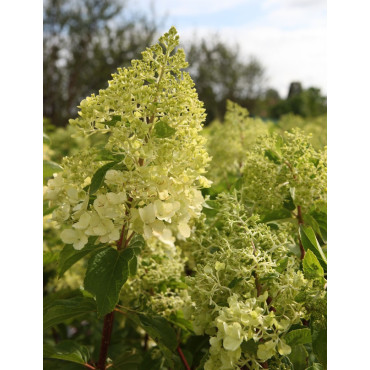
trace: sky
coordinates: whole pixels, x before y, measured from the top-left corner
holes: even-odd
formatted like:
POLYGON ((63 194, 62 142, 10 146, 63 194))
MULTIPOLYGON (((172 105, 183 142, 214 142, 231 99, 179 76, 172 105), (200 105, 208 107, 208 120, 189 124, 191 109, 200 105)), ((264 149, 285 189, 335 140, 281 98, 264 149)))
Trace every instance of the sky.
MULTIPOLYGON (((160 17, 166 16, 161 28, 162 33, 173 25, 177 28, 182 42, 190 41, 194 39, 217 34, 220 39, 232 46, 236 44, 240 46, 241 57, 247 60, 252 56, 256 57, 265 68, 267 77, 266 86, 276 88, 283 97, 287 95, 290 82, 299 80, 305 89, 312 86, 320 88, 326 94, 326 0, 170 0, 155 0, 153 3, 156 14, 160 17)), ((138 11, 149 11, 150 0, 129 0, 130 4, 135 6, 138 11)))

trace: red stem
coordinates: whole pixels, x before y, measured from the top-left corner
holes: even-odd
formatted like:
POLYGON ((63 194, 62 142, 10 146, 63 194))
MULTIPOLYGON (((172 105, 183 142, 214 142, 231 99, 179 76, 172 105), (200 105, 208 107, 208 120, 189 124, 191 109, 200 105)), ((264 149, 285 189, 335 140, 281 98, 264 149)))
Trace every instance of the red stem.
POLYGON ((95 367, 87 363, 84 363, 83 366, 85 366, 86 368, 93 369, 97 369, 95 367))
POLYGON ((186 369, 187 370, 191 370, 190 366, 189 366, 185 357, 179 345, 177 348, 177 350, 184 365, 186 369))
POLYGON ((106 368, 106 361, 108 353, 108 347, 110 342, 113 325, 114 319, 114 311, 111 312, 104 317, 104 321, 102 337, 99 360, 97 367, 100 370, 105 370, 106 368))

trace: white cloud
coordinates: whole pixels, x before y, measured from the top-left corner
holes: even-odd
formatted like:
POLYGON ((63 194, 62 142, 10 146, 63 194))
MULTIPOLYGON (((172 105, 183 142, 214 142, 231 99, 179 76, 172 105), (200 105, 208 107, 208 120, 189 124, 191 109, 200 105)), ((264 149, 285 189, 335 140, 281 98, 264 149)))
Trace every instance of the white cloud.
MULTIPOLYGON (((274 27, 241 27, 235 28, 230 27, 222 29, 219 33, 221 39, 231 45, 239 44, 241 56, 246 60, 252 55, 257 57, 266 68, 266 74, 268 78, 268 85, 277 89, 283 97, 287 94, 289 83, 293 81, 301 81, 304 87, 315 86, 321 88, 326 93, 326 29, 322 27, 297 30, 284 30, 274 27)), ((181 37, 184 42, 194 40, 194 30, 191 28, 179 30, 181 37)), ((210 34, 214 34, 216 30, 208 28, 197 29, 197 38, 205 37, 210 34)))

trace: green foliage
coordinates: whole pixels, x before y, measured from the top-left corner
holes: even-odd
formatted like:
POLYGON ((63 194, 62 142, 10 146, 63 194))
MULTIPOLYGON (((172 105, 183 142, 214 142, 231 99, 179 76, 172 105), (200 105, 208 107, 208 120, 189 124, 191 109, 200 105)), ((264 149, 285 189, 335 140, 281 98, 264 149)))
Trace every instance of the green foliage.
POLYGON ((53 169, 44 191, 44 303, 45 369, 96 367, 102 341, 102 316, 115 311, 110 337, 107 362, 112 369, 181 369, 186 367, 209 370, 246 368, 257 370, 266 366, 271 369, 326 369, 326 330, 327 326, 326 259, 326 150, 319 140, 312 146, 304 126, 308 121, 292 116, 283 118, 275 125, 250 117, 247 110, 229 100, 223 123, 213 122, 200 137, 204 113, 188 73, 181 71, 187 66, 175 29, 171 28, 157 44, 143 52, 143 60, 133 60, 130 68, 120 69, 105 89, 81 102, 79 115, 66 130, 54 130, 45 122, 49 137, 44 140, 44 160, 48 163, 64 159, 58 173, 53 169), (204 177, 209 162, 209 179, 204 177), (211 161, 205 149, 206 139, 211 161))
POLYGON ((54 326, 63 322, 67 320, 76 318, 81 317, 87 313, 96 311, 96 305, 95 301, 91 298, 85 297, 74 297, 69 299, 59 300, 54 301, 49 307, 44 315, 44 329, 54 326))
POLYGON ((98 314, 102 316, 112 311, 118 302, 120 290, 123 285, 127 280, 129 275, 129 261, 133 258, 133 253, 123 253, 129 251, 119 252, 109 246, 94 254, 89 261, 84 282, 85 289, 92 293, 96 298, 98 314))
POLYGON ((54 347, 44 343, 44 358, 51 358, 78 363, 79 364, 84 364, 88 362, 90 355, 88 349, 84 346, 82 346, 73 341, 62 341, 54 347))
POLYGON ((117 164, 117 162, 109 162, 98 169, 94 174, 91 180, 91 183, 89 189, 89 194, 91 195, 97 192, 103 183, 106 174, 108 170, 112 168, 113 166, 117 164))
POLYGON ((72 247, 72 245, 66 245, 60 253, 58 263, 58 274, 60 278, 64 273, 66 271, 78 261, 92 252, 97 250, 98 247, 94 244, 96 239, 97 238, 91 238, 91 241, 81 250, 77 250, 72 247))
POLYGON ((326 257, 320 245, 317 240, 314 232, 312 228, 301 225, 299 230, 302 243, 306 251, 310 250, 315 255, 322 266, 326 269, 327 264, 326 257))

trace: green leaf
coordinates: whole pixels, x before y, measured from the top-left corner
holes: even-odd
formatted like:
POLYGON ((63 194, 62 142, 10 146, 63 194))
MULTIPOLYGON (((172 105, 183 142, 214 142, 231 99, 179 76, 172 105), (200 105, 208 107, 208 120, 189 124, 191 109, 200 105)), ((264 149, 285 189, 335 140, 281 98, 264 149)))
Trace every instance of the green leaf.
POLYGON ((129 270, 129 275, 132 276, 136 275, 138 266, 138 261, 136 255, 135 255, 129 260, 128 264, 129 270))
POLYGON ((321 248, 321 247, 316 238, 315 234, 313 230, 310 226, 300 225, 299 232, 300 238, 303 246, 306 252, 310 249, 315 255, 319 261, 322 267, 323 267, 325 271, 327 266, 327 261, 324 253, 321 248))
POLYGON ((52 177, 54 173, 62 171, 63 169, 61 166, 54 162, 53 161, 43 160, 43 178, 47 178, 52 177))
POLYGON ((193 328, 192 323, 184 318, 184 315, 182 311, 176 311, 176 313, 171 313, 169 320, 174 324, 182 329, 191 333, 193 333, 193 328))
POLYGON ((313 363, 313 365, 305 369, 306 370, 324 370, 324 367, 319 363, 313 363))
POLYGON ((241 347, 242 351, 249 354, 253 356, 253 355, 256 356, 258 348, 258 343, 257 343, 252 339, 250 339, 250 340, 242 342, 241 347))
POLYGON ((162 119, 161 121, 157 122, 154 128, 154 132, 156 137, 161 138, 167 138, 172 136, 175 134, 176 130, 170 126, 162 119))
POLYGON ((284 338, 286 343, 290 346, 295 346, 295 345, 311 343, 312 342, 311 333, 310 329, 306 328, 302 329, 299 329, 288 332, 284 338))
POLYGON ((54 347, 48 344, 44 344, 44 358, 52 358, 57 359, 83 364, 88 363, 90 356, 88 349, 85 347, 80 345, 74 341, 65 340, 59 343, 54 347))
POLYGON ((97 237, 90 237, 88 243, 84 248, 80 250, 76 250, 72 245, 66 245, 60 253, 59 257, 58 266, 58 274, 59 278, 71 267, 77 262, 84 257, 90 253, 97 250, 104 245, 94 245, 95 241, 96 241, 97 237))
POLYGON ((314 324, 313 325, 311 329, 312 339, 312 345, 313 351, 317 358, 324 367, 325 368, 326 368, 327 360, 327 332, 326 328, 323 328, 314 324))
POLYGON ((69 299, 57 300, 52 303, 47 310, 44 316, 44 329, 54 326, 63 322, 66 320, 78 317, 87 313, 96 311, 96 304, 95 300, 91 298, 81 297, 74 297, 69 299))
POLYGON ((125 155, 123 154, 119 154, 117 153, 115 154, 104 148, 102 148, 98 153, 98 154, 95 159, 95 161, 116 161, 114 162, 122 161, 125 157, 125 155))
POLYGON ((304 216, 303 215, 304 223, 307 225, 311 226, 316 234, 323 240, 325 240, 323 236, 319 225, 315 218, 309 214, 308 214, 304 216))
POLYGON ((305 370, 307 366, 307 362, 308 354, 304 346, 305 345, 299 344, 301 345, 291 346, 292 350, 288 357, 293 365, 294 366, 294 370, 305 370))
POLYGON ((139 353, 134 353, 134 351, 125 351, 118 356, 114 358, 112 369, 121 370, 138 370, 141 363, 142 363, 143 359, 142 355, 138 354, 139 353))
POLYGON ((105 177, 107 171, 117 164, 116 160, 115 162, 110 162, 104 165, 96 171, 92 178, 89 190, 89 194, 91 195, 95 193, 101 186, 105 177))
POLYGON ((175 351, 177 347, 177 341, 176 334, 174 330, 166 319, 162 316, 139 314, 138 316, 142 327, 149 335, 153 340, 159 344, 162 344, 172 351, 175 351))
POLYGON ((324 277, 324 271, 317 258, 314 253, 310 250, 307 250, 307 251, 304 258, 302 263, 303 265, 303 269, 305 277, 309 279, 313 279, 317 278, 324 277))
POLYGON ((264 215, 261 220, 264 223, 277 220, 281 220, 290 219, 292 218, 292 214, 291 213, 288 209, 284 208, 285 209, 276 210, 272 211, 267 214, 264 215))
POLYGON ((110 126, 115 126, 118 121, 119 123, 122 119, 120 115, 113 115, 110 121, 106 122, 105 121, 105 125, 110 126))
POLYGON ((276 164, 280 164, 281 162, 281 161, 280 157, 278 153, 270 149, 266 150, 265 151, 265 155, 268 159, 276 164))
POLYGON ((48 145, 52 144, 51 143, 50 137, 44 133, 43 134, 43 143, 44 143, 48 145))
POLYGON ((100 317, 111 312, 116 307, 114 306, 118 303, 120 291, 123 285, 128 280, 129 272, 128 261, 126 257, 128 253, 119 253, 115 248, 107 247, 94 254, 90 259, 88 263, 85 279, 84 281, 85 289, 91 293, 96 297, 98 313, 100 317))
POLYGON ((132 249, 135 255, 138 256, 143 248, 145 247, 145 241, 142 235, 135 234, 137 235, 134 235, 130 242, 128 246, 128 249, 132 249))

